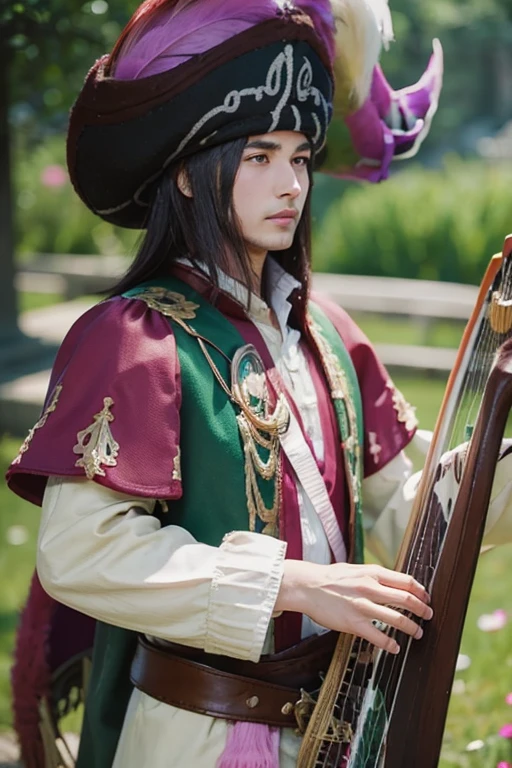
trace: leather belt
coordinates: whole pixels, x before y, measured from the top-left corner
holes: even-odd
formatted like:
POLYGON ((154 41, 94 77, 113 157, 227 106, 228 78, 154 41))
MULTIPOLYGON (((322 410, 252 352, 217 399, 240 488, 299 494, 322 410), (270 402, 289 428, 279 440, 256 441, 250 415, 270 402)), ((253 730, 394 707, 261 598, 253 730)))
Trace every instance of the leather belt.
POLYGON ((205 653, 176 644, 157 646, 140 636, 131 669, 130 678, 134 686, 155 699, 175 707, 229 720, 249 721, 279 727, 301 727, 303 718, 309 714, 314 702, 307 692, 318 689, 321 684, 320 673, 327 671, 337 637, 334 632, 311 638, 284 652, 263 657, 258 664, 205 653))

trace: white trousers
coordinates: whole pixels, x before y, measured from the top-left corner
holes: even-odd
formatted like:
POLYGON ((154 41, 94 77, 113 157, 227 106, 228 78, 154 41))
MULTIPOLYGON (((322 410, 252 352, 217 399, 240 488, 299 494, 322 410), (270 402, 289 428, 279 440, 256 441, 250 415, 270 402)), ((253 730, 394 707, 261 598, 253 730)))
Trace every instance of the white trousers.
MULTIPOLYGON (((226 721, 208 716, 179 709, 160 702, 134 688, 129 704, 114 761, 113 768, 215 768, 216 763, 223 751, 226 741, 228 725, 226 721)), ((280 748, 280 768, 295 768, 301 740, 292 729, 282 729, 280 748)))

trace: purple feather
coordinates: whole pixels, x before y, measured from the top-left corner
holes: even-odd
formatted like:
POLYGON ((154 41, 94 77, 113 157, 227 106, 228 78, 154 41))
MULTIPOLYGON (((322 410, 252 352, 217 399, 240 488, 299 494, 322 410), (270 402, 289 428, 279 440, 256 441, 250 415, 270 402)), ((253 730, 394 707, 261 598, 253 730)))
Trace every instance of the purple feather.
MULTIPOLYGON (((179 0, 171 5, 161 7, 153 13, 148 14, 149 18, 143 17, 130 34, 123 46, 116 63, 115 77, 119 79, 136 79, 170 70, 192 57, 206 51, 239 33, 276 15, 286 5, 292 5, 288 0, 179 0)), ((320 37, 332 58, 334 54, 334 28, 329 0, 296 0, 295 5, 310 16, 320 37)))

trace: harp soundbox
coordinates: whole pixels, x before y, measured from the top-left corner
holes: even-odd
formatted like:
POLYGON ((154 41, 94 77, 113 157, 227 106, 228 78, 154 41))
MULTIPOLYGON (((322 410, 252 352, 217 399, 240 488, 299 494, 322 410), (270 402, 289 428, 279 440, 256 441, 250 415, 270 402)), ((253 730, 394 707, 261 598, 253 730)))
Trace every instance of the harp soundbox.
POLYGON ((433 768, 438 765, 446 716, 465 617, 484 530, 496 465, 512 401, 512 236, 508 236, 502 253, 492 258, 480 288, 476 305, 465 331, 447 387, 407 529, 396 563, 396 569, 410 574, 423 583, 431 594, 434 619, 425 623, 422 641, 415 641, 388 627, 381 628, 396 638, 402 648, 398 657, 376 649, 368 642, 352 636, 341 635, 304 735, 297 763, 298 768, 433 768), (446 472, 453 474, 446 496, 446 472))

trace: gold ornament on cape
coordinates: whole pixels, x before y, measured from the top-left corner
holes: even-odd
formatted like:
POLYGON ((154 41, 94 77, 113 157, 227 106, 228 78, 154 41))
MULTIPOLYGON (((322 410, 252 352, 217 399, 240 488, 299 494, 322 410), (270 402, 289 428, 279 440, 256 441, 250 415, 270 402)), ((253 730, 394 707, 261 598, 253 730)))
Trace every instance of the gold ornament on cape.
POLYGON ((393 406, 397 414, 397 418, 400 423, 403 423, 407 431, 411 431, 418 426, 418 420, 415 414, 415 408, 408 403, 403 395, 394 385, 391 381, 388 381, 387 386, 392 393, 393 406))
POLYGON ((369 452, 372 456, 374 463, 378 465, 380 454, 382 450, 382 446, 378 443, 377 434, 372 431, 368 432, 369 444, 370 442, 369 452))
POLYGON ((41 417, 34 426, 30 429, 28 434, 21 446, 17 457, 13 460, 12 464, 19 464, 23 455, 28 449, 36 431, 44 426, 50 414, 56 410, 57 405, 63 386, 59 383, 55 388, 52 394, 49 404, 44 411, 41 417))
POLYGON ((110 410, 114 402, 112 398, 106 396, 103 401, 103 409, 93 417, 93 423, 88 427, 77 434, 78 443, 73 448, 74 454, 81 454, 82 458, 76 461, 75 466, 83 468, 88 479, 92 479, 96 476, 106 476, 103 466, 112 467, 117 465, 117 458, 119 451, 119 444, 114 440, 109 424, 115 419, 110 410))
POLYGON ((177 453, 173 460, 173 465, 172 480, 182 482, 181 465, 181 450, 179 446, 177 448, 177 453))
POLYGON ((135 296, 136 299, 144 301, 149 307, 174 320, 183 320, 194 319, 199 305, 186 299, 184 295, 161 287, 150 287, 135 296))

